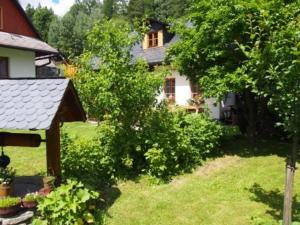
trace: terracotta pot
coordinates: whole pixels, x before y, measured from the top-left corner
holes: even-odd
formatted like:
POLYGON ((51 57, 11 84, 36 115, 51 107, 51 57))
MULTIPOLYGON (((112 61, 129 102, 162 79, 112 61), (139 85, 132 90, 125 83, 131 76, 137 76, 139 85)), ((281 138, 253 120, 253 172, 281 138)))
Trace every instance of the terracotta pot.
POLYGON ((2 217, 8 216, 12 216, 18 213, 20 209, 20 205, 22 204, 19 204, 14 206, 8 207, 0 208, 0 216, 4 216, 2 217))
POLYGON ((36 208, 38 204, 37 201, 22 201, 22 204, 24 208, 31 209, 36 208))
POLYGON ((12 188, 12 186, 11 185, 7 185, 3 184, 1 185, 0 186, 0 198, 8 197, 10 195, 12 188))

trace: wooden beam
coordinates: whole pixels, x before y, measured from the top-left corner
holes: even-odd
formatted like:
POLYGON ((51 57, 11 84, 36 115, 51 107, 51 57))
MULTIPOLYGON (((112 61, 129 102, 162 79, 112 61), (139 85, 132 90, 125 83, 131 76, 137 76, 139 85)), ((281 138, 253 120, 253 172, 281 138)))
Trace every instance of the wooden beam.
POLYGON ((60 132, 59 119, 55 118, 52 123, 50 130, 46 130, 46 143, 47 167, 47 171, 48 175, 50 175, 54 176, 59 180, 61 176, 61 170, 60 149, 60 132))
POLYGON ((42 140, 40 135, 38 134, 26 134, 16 133, 0 132, 0 146, 12 146, 31 147, 39 147, 41 143, 42 140))

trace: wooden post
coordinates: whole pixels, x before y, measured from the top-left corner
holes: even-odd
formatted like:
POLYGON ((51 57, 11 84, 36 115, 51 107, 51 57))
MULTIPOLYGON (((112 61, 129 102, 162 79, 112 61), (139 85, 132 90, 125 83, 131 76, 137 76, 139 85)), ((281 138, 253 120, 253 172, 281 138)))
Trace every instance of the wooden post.
POLYGON ((286 225, 291 225, 292 223, 292 213, 293 193, 293 188, 294 176, 296 168, 296 163, 298 151, 298 136, 296 133, 293 138, 293 146, 292 151, 290 155, 287 160, 286 171, 286 177, 285 190, 284 201, 283 220, 283 224, 286 225))
POLYGON ((50 175, 55 176, 59 181, 61 177, 61 171, 60 150, 60 130, 59 121, 56 119, 54 119, 51 126, 49 130, 46 130, 46 137, 47 165, 47 171, 48 175, 50 175))

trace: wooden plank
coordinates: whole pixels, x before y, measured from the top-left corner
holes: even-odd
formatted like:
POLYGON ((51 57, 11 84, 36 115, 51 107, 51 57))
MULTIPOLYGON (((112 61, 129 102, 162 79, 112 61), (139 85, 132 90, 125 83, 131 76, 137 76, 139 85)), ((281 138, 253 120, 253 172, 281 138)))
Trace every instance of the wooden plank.
POLYGON ((50 130, 46 130, 46 145, 47 165, 47 171, 48 175, 50 175, 54 176, 59 180, 61 176, 61 170, 60 149, 60 131, 59 122, 57 118, 55 118, 52 123, 50 130))
POLYGON ((38 134, 28 134, 14 133, 4 132, 0 132, 0 146, 12 146, 31 147, 39 147, 41 143, 42 140, 40 135, 38 134))

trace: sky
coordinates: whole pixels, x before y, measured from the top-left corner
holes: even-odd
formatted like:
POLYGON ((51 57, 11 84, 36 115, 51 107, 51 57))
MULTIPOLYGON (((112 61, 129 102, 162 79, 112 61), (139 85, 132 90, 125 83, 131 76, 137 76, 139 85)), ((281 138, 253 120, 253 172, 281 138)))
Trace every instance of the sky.
POLYGON ((75 0, 19 0, 24 9, 28 3, 29 3, 35 7, 40 3, 43 6, 51 7, 57 15, 62 16, 68 11, 70 7, 74 4, 75 0))

